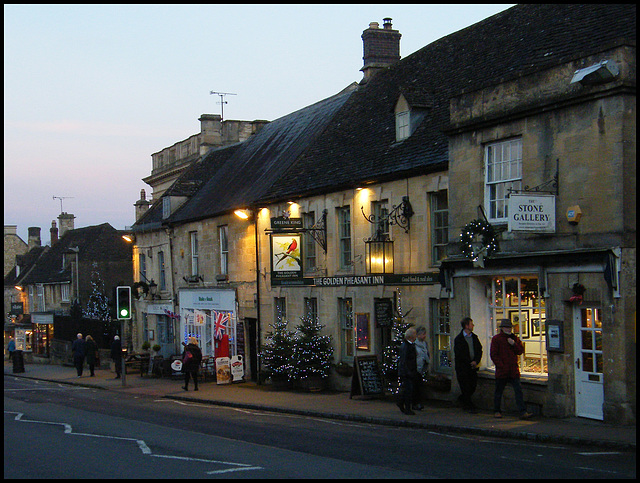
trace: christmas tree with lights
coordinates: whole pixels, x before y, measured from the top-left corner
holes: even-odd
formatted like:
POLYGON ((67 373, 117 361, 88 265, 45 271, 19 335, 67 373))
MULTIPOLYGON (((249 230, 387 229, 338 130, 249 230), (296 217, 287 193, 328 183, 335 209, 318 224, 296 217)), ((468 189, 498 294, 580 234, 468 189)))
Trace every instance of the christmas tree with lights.
POLYGON ((264 368, 265 374, 275 380, 283 381, 291 379, 291 373, 294 348, 294 332, 288 330, 287 325, 287 321, 280 319, 270 326, 273 330, 266 334, 266 343, 260 355, 264 368))
POLYGON ((330 374, 330 364, 333 357, 333 349, 331 345, 332 339, 329 335, 319 335, 323 327, 315 317, 308 315, 301 318, 301 323, 296 327, 297 333, 294 341, 293 360, 293 364, 291 376, 292 380, 302 381, 314 377, 318 377, 325 380, 330 374))
POLYGON ((91 288, 91 293, 88 300, 86 308, 84 311, 84 317, 96 320, 105 321, 110 321, 109 299, 105 294, 105 285, 97 268, 96 262, 94 261, 92 269, 90 282, 91 288))
POLYGON ((387 390, 395 394, 399 388, 398 370, 399 350, 404 340, 405 331, 414 324, 408 323, 403 320, 411 310, 404 315, 401 304, 401 295, 398 290, 397 306, 394 312, 392 330, 394 337, 390 344, 383 349, 382 368, 385 380, 387 384, 387 390))

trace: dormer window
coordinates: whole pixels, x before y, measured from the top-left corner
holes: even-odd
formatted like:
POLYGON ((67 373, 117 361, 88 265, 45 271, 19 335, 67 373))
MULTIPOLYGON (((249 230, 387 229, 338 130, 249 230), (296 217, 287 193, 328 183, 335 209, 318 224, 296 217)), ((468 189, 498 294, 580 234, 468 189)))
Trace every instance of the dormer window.
POLYGON ((421 103, 415 106, 411 106, 403 94, 400 94, 394 110, 395 114, 396 132, 396 142, 401 142, 410 137, 423 120, 426 114, 426 104, 424 107, 421 103))

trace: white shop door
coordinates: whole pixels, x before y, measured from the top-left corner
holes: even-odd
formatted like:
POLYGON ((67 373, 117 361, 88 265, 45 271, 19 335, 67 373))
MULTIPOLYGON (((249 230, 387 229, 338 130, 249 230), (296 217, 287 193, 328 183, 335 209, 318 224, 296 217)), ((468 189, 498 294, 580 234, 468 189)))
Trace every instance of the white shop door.
POLYGON ((604 400, 603 377, 602 328, 601 310, 597 308, 585 308, 577 306, 574 310, 574 343, 575 365, 576 415, 580 417, 603 420, 603 404, 604 400))

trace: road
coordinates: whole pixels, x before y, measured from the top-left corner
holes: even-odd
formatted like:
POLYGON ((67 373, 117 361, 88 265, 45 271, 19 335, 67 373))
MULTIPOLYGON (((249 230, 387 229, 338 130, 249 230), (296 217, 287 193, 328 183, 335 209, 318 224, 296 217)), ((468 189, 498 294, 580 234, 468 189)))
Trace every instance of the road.
POLYGON ((181 477, 204 478, 537 478, 636 478, 636 453, 502 440, 479 437, 441 434, 421 429, 392 427, 241 409, 131 395, 117 392, 4 376, 4 478, 174 478, 181 477))

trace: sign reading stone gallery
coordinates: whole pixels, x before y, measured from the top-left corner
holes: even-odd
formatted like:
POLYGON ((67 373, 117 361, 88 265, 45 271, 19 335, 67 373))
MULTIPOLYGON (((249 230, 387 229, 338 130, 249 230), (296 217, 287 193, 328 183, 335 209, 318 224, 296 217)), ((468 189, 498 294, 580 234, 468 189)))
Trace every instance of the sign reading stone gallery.
POLYGON ((522 194, 512 194, 509 196, 508 209, 508 231, 522 231, 548 233, 555 233, 555 196, 530 193, 524 193, 522 194))

